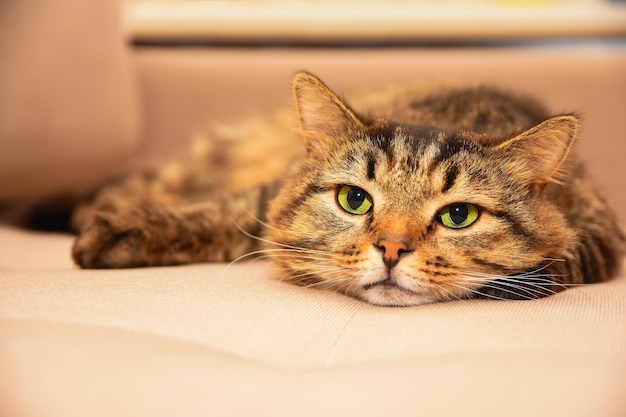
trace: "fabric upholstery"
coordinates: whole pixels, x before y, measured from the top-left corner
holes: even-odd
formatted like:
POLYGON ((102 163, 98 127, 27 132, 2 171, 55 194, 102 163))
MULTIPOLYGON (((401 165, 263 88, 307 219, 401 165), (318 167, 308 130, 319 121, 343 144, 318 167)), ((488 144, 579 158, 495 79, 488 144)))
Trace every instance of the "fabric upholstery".
POLYGON ((0 193, 0 200, 36 199, 58 193, 69 193, 89 186, 119 172, 139 142, 139 99, 136 82, 129 59, 129 52, 123 37, 120 1, 85 2, 78 0, 36 1, 3 0, 0 5, 0 193))
POLYGON ((10 251, 1 254, 0 290, 4 296, 0 308, 0 393, 0 409, 11 415, 102 415, 253 415, 416 415, 494 415, 577 416, 598 415, 619 417, 626 409, 622 396, 626 371, 626 275, 606 284, 576 288, 547 299, 531 301, 461 301, 408 308, 384 308, 371 306, 334 293, 291 286, 274 279, 266 263, 220 264, 126 270, 79 271, 57 254, 69 252, 70 236, 44 235, 4 227, 0 231, 0 242, 12 242, 14 254, 45 248, 36 264, 26 267, 10 251))

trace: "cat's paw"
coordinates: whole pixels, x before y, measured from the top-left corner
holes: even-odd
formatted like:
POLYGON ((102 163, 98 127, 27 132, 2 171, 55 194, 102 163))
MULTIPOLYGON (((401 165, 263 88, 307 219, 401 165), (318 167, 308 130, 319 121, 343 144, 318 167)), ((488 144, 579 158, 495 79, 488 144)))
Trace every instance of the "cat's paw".
POLYGON ((89 223, 85 225, 80 234, 75 240, 72 250, 72 256, 77 265, 84 268, 124 268, 145 266, 149 265, 147 249, 147 235, 140 222, 132 212, 125 213, 100 213, 94 216, 89 223))

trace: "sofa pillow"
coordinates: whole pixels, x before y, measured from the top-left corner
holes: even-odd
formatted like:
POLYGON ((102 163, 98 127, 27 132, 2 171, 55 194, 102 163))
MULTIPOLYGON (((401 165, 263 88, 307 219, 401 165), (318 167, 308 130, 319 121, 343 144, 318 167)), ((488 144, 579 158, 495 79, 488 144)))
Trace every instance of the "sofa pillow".
POLYGON ((138 96, 122 27, 122 6, 120 2, 106 0, 85 2, 80 0, 37 1, 3 0, 0 6, 0 137, 0 200, 35 199, 88 186, 122 170, 125 161, 138 142, 139 124, 138 96))

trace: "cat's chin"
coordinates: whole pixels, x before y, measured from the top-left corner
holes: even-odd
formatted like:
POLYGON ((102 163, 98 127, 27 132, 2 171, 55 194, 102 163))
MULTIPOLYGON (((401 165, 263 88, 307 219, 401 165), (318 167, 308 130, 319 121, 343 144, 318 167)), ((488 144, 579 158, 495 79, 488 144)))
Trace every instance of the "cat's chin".
POLYGON ((361 299, 371 304, 382 306, 415 306, 434 302, 432 295, 425 292, 416 292, 402 287, 392 282, 386 280, 377 283, 364 286, 357 296, 361 299))

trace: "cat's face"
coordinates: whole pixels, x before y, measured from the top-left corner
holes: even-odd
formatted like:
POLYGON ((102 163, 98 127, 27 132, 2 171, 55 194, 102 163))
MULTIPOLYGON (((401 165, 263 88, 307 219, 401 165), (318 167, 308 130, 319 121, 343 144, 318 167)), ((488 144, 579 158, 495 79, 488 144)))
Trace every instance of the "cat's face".
MULTIPOLYGON (((267 238, 277 244, 277 262, 286 269, 286 278, 295 282, 333 289, 377 305, 412 305, 468 297, 499 277, 525 273, 530 280, 541 274, 540 268, 565 249, 573 237, 562 213, 538 191, 538 180, 553 175, 567 152, 565 148, 545 166, 537 166, 535 159, 523 156, 533 151, 528 138, 539 133, 530 131, 515 139, 497 141, 468 134, 450 133, 432 128, 396 125, 385 121, 364 122, 314 78, 305 79, 295 86, 309 152, 300 170, 288 180, 272 206, 267 238)), ((566 122, 550 121, 539 130, 555 137, 566 122)), ((523 297, 529 290, 508 282, 512 294, 523 297)), ((549 139, 558 143, 560 137, 549 139)))

